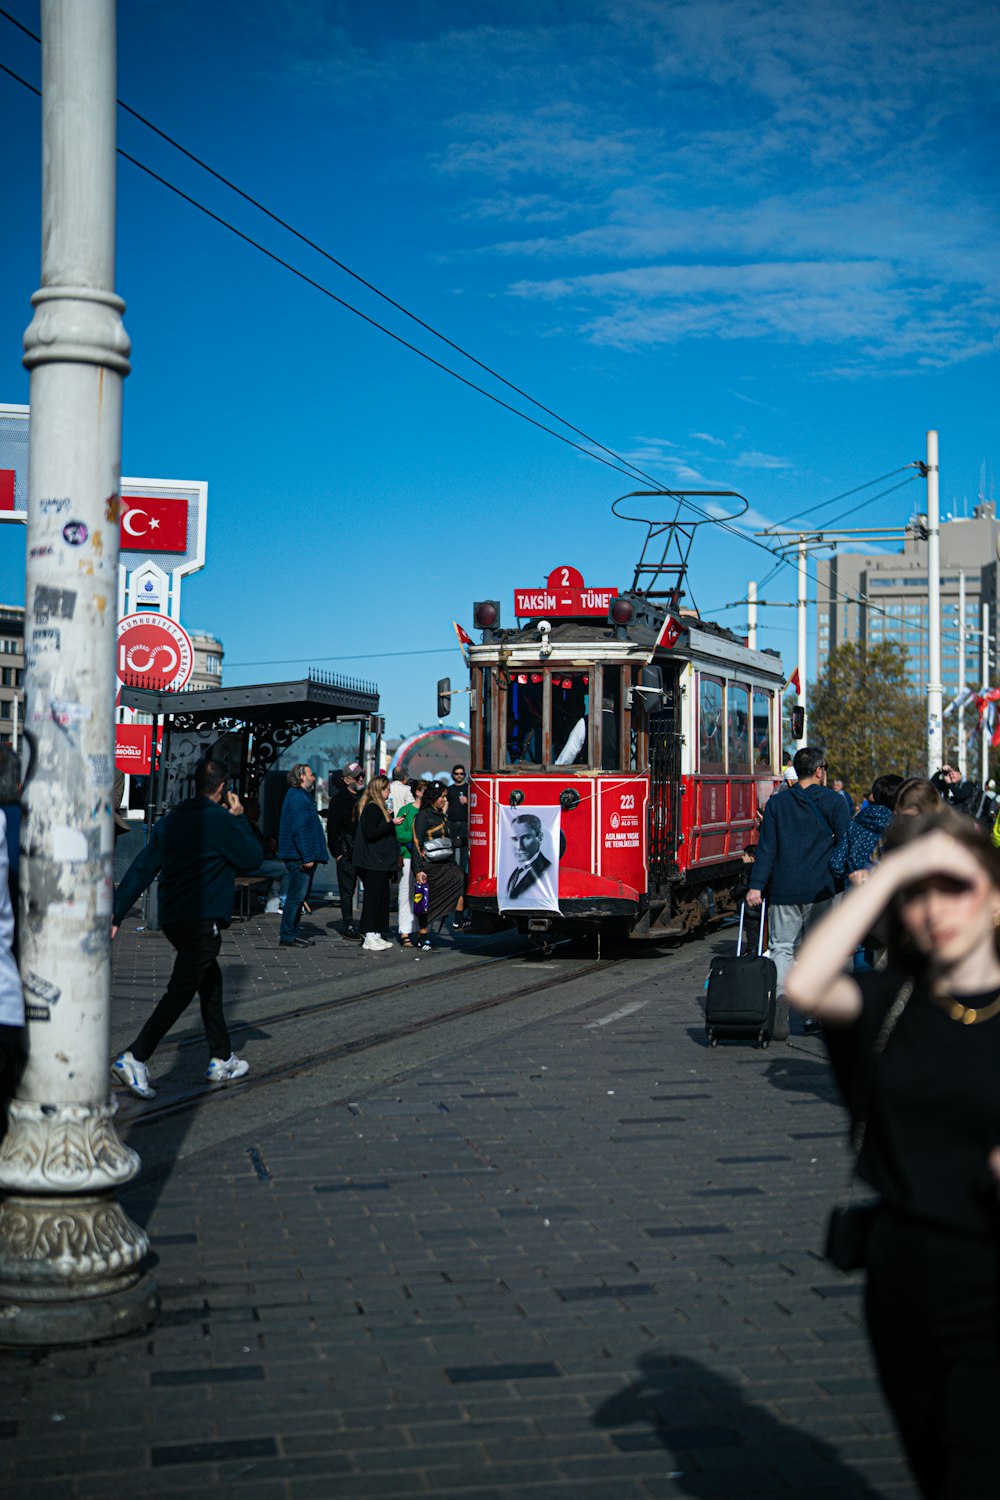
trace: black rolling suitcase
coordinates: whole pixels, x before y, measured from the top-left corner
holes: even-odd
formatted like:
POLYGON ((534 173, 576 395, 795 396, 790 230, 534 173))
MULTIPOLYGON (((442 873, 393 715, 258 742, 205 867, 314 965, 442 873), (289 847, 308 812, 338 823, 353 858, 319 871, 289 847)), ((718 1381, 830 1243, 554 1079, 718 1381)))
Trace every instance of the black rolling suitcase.
POLYGON ((777 984, 776 965, 762 954, 766 904, 761 907, 760 932, 757 955, 742 953, 746 906, 741 906, 736 956, 716 956, 711 963, 706 995, 706 1030, 710 1044, 713 1048, 719 1039, 754 1040, 765 1049, 770 1042, 774 1027, 777 984))

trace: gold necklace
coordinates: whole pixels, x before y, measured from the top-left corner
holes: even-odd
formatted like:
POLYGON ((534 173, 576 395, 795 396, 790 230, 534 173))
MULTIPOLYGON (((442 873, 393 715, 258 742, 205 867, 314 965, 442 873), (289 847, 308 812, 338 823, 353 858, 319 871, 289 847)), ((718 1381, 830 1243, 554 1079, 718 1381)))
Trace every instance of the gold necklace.
POLYGON ((937 994, 931 993, 931 999, 947 1013, 952 1020, 968 1026, 982 1023, 1000 1013, 1000 996, 992 1003, 981 1009, 965 1005, 946 993, 937 994))

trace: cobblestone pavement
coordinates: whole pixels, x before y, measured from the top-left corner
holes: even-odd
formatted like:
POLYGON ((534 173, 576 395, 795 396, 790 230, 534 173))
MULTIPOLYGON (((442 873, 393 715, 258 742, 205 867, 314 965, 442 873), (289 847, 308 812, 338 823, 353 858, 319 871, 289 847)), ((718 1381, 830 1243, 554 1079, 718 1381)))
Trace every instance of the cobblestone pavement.
MULTIPOLYGON (((705 1044, 700 1006, 711 946, 702 943, 605 970, 601 994, 560 995, 559 1008, 509 1016, 504 1033, 473 1039, 390 1082, 345 1098, 334 1067, 318 1075, 323 1088, 280 1119, 238 1113, 228 1137, 134 1183, 122 1200, 151 1235, 163 1313, 149 1333, 86 1349, 0 1353, 0 1485, 10 1500, 88 1500, 109 1495, 214 1496, 227 1489, 242 1500, 335 1500, 427 1496, 506 1500, 646 1500, 685 1495, 731 1500, 762 1496, 914 1498, 866 1353, 856 1279, 838 1276, 816 1254, 827 1210, 847 1176, 842 1122, 819 1040, 801 1037, 769 1050, 705 1044)), ((149 964, 164 966, 163 940, 128 937, 118 956, 116 1019, 149 999, 149 964)), ((261 958, 249 988, 289 996, 341 962, 338 949, 316 947, 282 977, 277 958, 261 958)), ((261 917, 228 938, 231 959, 260 938, 261 917)))

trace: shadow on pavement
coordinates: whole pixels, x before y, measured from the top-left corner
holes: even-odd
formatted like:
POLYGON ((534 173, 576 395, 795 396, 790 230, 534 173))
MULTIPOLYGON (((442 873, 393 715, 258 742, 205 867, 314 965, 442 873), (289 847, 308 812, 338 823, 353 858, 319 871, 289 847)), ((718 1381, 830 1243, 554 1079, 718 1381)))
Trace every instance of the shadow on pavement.
POLYGON ((611 1439, 623 1454, 662 1447, 671 1456, 669 1477, 680 1493, 740 1500, 746 1494, 834 1494, 841 1500, 878 1500, 879 1492, 871 1487, 861 1473, 842 1462, 830 1444, 776 1418, 763 1407, 747 1400, 743 1387, 692 1359, 663 1353, 639 1356, 637 1377, 599 1406, 592 1417, 594 1426, 612 1430, 611 1439))
POLYGON ((825 1057, 813 1059, 795 1053, 776 1056, 769 1053, 769 1060, 764 1072, 765 1080, 774 1087, 787 1092, 809 1094, 825 1102, 841 1104, 841 1096, 831 1069, 825 1057))

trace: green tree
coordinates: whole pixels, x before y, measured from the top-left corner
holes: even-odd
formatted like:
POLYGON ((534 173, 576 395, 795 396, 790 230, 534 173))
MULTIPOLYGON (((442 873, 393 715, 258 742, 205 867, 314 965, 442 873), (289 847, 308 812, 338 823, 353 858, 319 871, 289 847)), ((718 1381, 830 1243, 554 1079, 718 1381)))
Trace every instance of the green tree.
POLYGON ((883 774, 926 775, 926 705, 907 677, 905 648, 891 641, 872 646, 849 642, 832 650, 816 686, 809 709, 808 740, 826 749, 830 778, 840 777, 855 796, 865 795, 875 778, 883 774))

